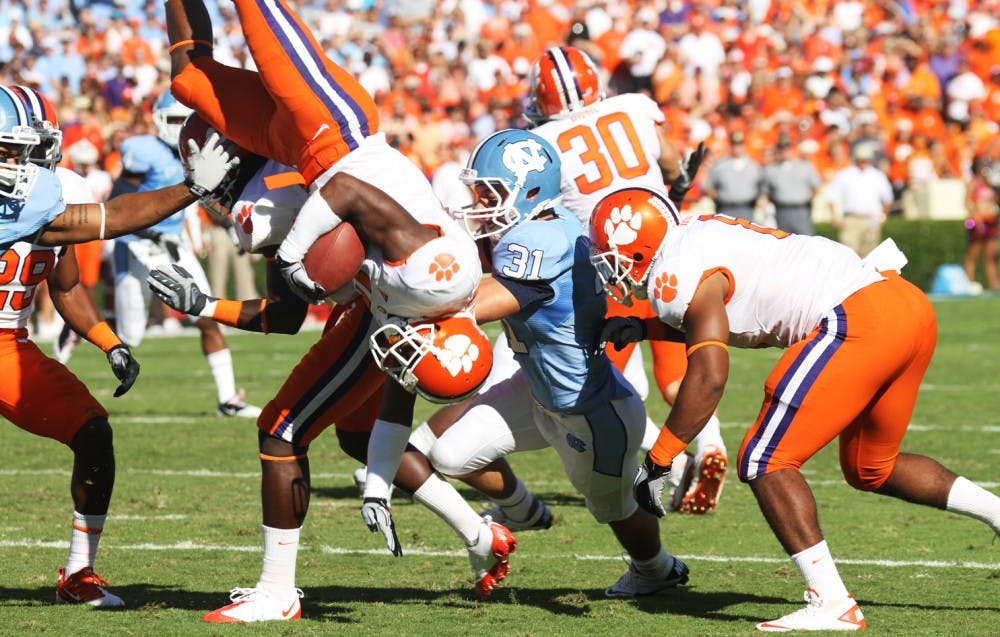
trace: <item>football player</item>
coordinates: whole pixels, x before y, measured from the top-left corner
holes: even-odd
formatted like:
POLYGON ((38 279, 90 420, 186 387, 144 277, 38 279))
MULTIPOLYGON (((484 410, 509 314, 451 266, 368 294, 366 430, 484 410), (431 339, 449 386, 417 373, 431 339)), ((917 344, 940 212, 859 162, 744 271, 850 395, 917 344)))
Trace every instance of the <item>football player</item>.
POLYGON ((711 417, 724 390, 729 367, 728 347, 786 347, 765 383, 763 404, 738 453, 738 475, 750 486, 767 521, 805 580, 807 607, 756 626, 761 631, 820 630, 860 630, 866 626, 863 614, 843 583, 818 523, 816 503, 799 467, 828 443, 838 438, 842 473, 852 487, 975 517, 1000 532, 1000 498, 924 456, 899 451, 922 380, 936 344, 937 328, 933 307, 925 294, 898 274, 906 259, 889 240, 863 260, 847 247, 825 238, 790 234, 719 214, 679 221, 671 204, 659 192, 629 188, 606 197, 595 209, 590 225, 596 264, 609 291, 622 297, 648 297, 657 318, 610 318, 601 338, 617 345, 643 338, 683 341, 688 353, 688 372, 674 406, 653 448, 647 454, 635 486, 636 498, 646 510, 662 516, 661 494, 670 463, 711 417))
MULTIPOLYGON (((115 312, 118 330, 124 341, 132 347, 137 347, 144 337, 149 313, 150 292, 145 283, 148 273, 159 265, 176 263, 192 275, 204 290, 209 289, 202 265, 186 241, 184 225, 186 215, 196 213, 197 207, 192 205, 147 229, 116 239, 113 254, 115 278, 115 312)), ((129 137, 122 143, 121 150, 123 175, 134 176, 139 183, 138 192, 157 190, 182 181, 184 172, 178 154, 179 133, 184 120, 191 111, 166 92, 155 103, 152 115, 157 135, 140 135, 129 137)), ((216 412, 219 416, 255 418, 260 414, 260 409, 244 401, 242 391, 237 391, 231 353, 217 323, 201 317, 194 317, 194 324, 200 332, 201 348, 210 369, 216 389, 216 412)))
MULTIPOLYGON (((369 437, 381 407, 386 376, 369 353, 369 340, 379 325, 362 298, 335 307, 318 342, 306 353, 258 419, 262 483, 264 558, 260 579, 254 587, 232 589, 231 603, 203 616, 207 622, 247 622, 298 618, 302 615, 295 575, 298 540, 308 510, 310 470, 308 455, 309 444, 332 423, 343 451, 363 463, 367 460, 369 437)), ((290 167, 241 151, 241 168, 235 178, 221 188, 223 195, 202 203, 220 213, 234 210, 234 229, 244 250, 272 257, 308 195, 290 167)), ((432 471, 425 456, 409 448, 393 482, 444 519, 465 542, 475 576, 476 592, 485 597, 510 569, 507 555, 515 549, 516 541, 506 528, 479 517, 451 485, 432 471)), ((309 305, 290 290, 272 261, 268 262, 268 299, 237 301, 208 297, 183 269, 171 267, 152 271, 148 282, 157 296, 179 311, 211 318, 236 328, 267 333, 297 333, 309 305)), ((409 362, 413 390, 435 397, 436 393, 473 391, 479 381, 459 388, 458 381, 481 377, 489 368, 486 357, 476 361, 477 375, 452 376, 442 367, 438 357, 419 346, 424 355, 409 362)), ((449 326, 476 327, 471 321, 445 319, 435 323, 439 341, 448 338, 449 326)), ((191 115, 181 137, 206 135, 206 126, 198 115, 191 115)), ((399 543, 392 534, 390 548, 400 554, 399 543)), ((483 340, 481 333, 470 335, 483 340)))
MULTIPOLYGON (((55 602, 107 607, 123 607, 123 600, 108 590, 108 583, 94 571, 94 560, 105 523, 115 480, 113 436, 107 413, 78 378, 59 362, 45 356, 28 337, 27 326, 34 304, 38 284, 47 280, 54 307, 68 324, 105 352, 119 385, 113 396, 119 397, 129 390, 139 374, 139 364, 107 323, 102 321, 88 291, 80 283, 73 245, 62 248, 35 244, 29 241, 15 241, 0 248, 0 260, 4 265, 0 274, 0 366, 4 371, 4 382, 0 384, 0 415, 27 432, 59 441, 71 448, 74 457, 70 488, 74 506, 69 554, 65 567, 59 570, 55 602)), ((33 149, 52 136, 48 123, 34 119, 28 97, 38 98, 30 89, 1 86, 0 91, 0 150, 17 163, 0 163, 0 182, 6 188, 22 175, 31 174, 33 149)), ((17 208, 19 201, 5 196, 0 201, 6 210, 17 208)))
POLYGON ((483 140, 470 155, 462 180, 474 190, 474 205, 452 212, 478 238, 489 238, 493 244, 491 259, 492 277, 483 280, 476 297, 475 313, 479 322, 501 320, 519 368, 512 376, 476 396, 455 423, 427 451, 434 465, 449 476, 474 473, 498 457, 511 452, 551 446, 557 451, 570 482, 585 498, 588 509, 598 522, 609 525, 632 560, 626 573, 604 592, 610 597, 645 595, 687 582, 688 567, 661 547, 657 519, 638 507, 631 491, 646 419, 642 400, 602 351, 594 349, 607 310, 595 269, 589 261, 590 244, 574 214, 560 205, 560 157, 550 144, 532 132, 506 129, 483 140))
MULTIPOLYGON (((530 77, 530 91, 525 104, 525 116, 537 126, 531 130, 552 144, 561 155, 561 186, 564 204, 586 227, 595 204, 614 190, 634 186, 650 188, 664 192, 679 208, 692 183, 705 152, 703 143, 685 161, 664 133, 664 116, 658 105, 645 94, 631 93, 607 97, 598 69, 585 52, 570 46, 548 48, 534 64, 530 77)), ((714 414, 710 423, 695 440, 695 456, 687 477, 676 476, 679 490, 672 499, 672 508, 699 515, 715 508, 720 498, 728 462, 718 419, 714 414)), ((686 368, 683 348, 669 342, 651 342, 655 379, 662 395, 671 406, 686 368)), ((640 349, 631 344, 620 351, 609 349, 608 356, 645 399, 649 387, 640 349)), ((611 297, 608 302, 610 316, 652 314, 645 300, 633 301, 633 307, 626 307, 611 297)), ((644 450, 652 444, 659 429, 648 419, 644 450)))

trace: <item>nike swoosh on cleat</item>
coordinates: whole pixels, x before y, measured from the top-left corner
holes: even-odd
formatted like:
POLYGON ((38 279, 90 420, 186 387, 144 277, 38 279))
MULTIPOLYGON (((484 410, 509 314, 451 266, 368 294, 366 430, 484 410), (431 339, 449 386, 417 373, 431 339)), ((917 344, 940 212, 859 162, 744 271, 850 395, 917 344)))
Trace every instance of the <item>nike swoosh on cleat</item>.
POLYGON ((292 604, 291 604, 287 610, 281 612, 283 617, 288 617, 293 612, 297 602, 297 600, 293 600, 292 604))

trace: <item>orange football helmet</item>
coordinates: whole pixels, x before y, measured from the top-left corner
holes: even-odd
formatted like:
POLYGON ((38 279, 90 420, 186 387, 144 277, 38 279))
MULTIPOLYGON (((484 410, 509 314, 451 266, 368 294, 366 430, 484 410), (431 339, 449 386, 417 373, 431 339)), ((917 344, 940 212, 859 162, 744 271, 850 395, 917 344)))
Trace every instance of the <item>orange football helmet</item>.
POLYGON ((631 306, 633 293, 640 298, 645 298, 645 285, 649 272, 670 229, 678 225, 679 217, 676 207, 665 195, 645 188, 628 188, 608 194, 595 206, 590 221, 590 236, 592 244, 592 262, 596 267, 606 292, 617 301, 631 306))
POLYGON ((579 49, 568 46, 550 48, 535 61, 530 74, 530 91, 524 110, 526 118, 537 124, 552 119, 558 119, 603 99, 605 95, 598 68, 588 55, 579 49))
POLYGON ((32 116, 34 127, 40 138, 40 143, 31 151, 29 159, 31 162, 48 169, 52 171, 62 158, 62 132, 58 126, 57 113, 54 104, 38 90, 28 86, 18 85, 9 86, 22 100, 32 116))
POLYGON ((409 324, 387 323, 370 336, 371 350, 378 366, 407 390, 436 403, 448 403, 460 401, 476 392, 486 379, 492 368, 493 356, 490 341, 470 314, 461 313, 438 320, 422 320, 409 324))

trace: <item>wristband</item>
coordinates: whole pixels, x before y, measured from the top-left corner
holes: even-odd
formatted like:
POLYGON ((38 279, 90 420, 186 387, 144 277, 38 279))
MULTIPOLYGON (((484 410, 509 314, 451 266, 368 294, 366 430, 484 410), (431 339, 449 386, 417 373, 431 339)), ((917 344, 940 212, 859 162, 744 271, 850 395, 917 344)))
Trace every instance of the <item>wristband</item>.
POLYGON ((122 345, 122 341, 120 339, 111 328, 107 322, 101 321, 90 328, 84 337, 106 353, 117 346, 122 345))
POLYGON ((239 320, 243 304, 244 302, 227 299, 214 299, 208 298, 199 316, 212 319, 227 326, 238 327, 239 320))
POLYGON ((172 45, 168 49, 168 54, 171 54, 177 49, 188 44, 203 45, 209 48, 213 48, 213 44, 209 41, 197 39, 185 39, 187 40, 182 40, 172 45))
POLYGON ((688 443, 683 441, 670 431, 667 427, 663 427, 660 432, 653 446, 649 452, 649 456, 656 465, 663 466, 670 466, 674 457, 683 452, 686 448, 688 443))
POLYGON ((706 340, 697 343, 687 348, 686 352, 686 356, 689 357, 695 352, 703 347, 714 346, 722 347, 723 349, 728 350, 728 345, 724 342, 717 340, 706 340))

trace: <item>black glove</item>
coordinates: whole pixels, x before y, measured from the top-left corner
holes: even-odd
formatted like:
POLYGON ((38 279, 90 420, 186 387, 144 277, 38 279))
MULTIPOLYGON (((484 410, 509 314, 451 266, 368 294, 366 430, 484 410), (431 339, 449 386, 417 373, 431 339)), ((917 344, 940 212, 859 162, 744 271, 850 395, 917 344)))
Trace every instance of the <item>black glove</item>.
POLYGON ((114 397, 119 397, 127 392, 132 386, 136 380, 140 370, 140 366, 137 360, 133 357, 129 348, 123 344, 119 344, 107 352, 107 357, 114 375, 121 383, 114 393, 114 397))
POLYGON ((692 186, 697 173, 707 152, 704 142, 700 142, 697 148, 688 154, 686 159, 679 163, 680 173, 670 184, 670 189, 667 197, 679 207, 688 192, 692 186))
POLYGON ((671 466, 660 466, 655 464, 647 452, 644 461, 640 466, 634 481, 633 492, 638 505, 643 509, 659 518, 664 517, 666 510, 661 502, 667 482, 670 476, 671 466))
POLYGON ((615 351, 620 351, 628 344, 646 339, 646 327, 644 322, 636 317, 610 317, 604 324, 600 333, 594 355, 599 355, 610 341, 614 345, 615 351))
POLYGON ((365 497, 361 511, 364 522, 372 533, 379 531, 383 533, 388 548, 393 556, 399 557, 403 554, 387 501, 381 498, 365 497))

